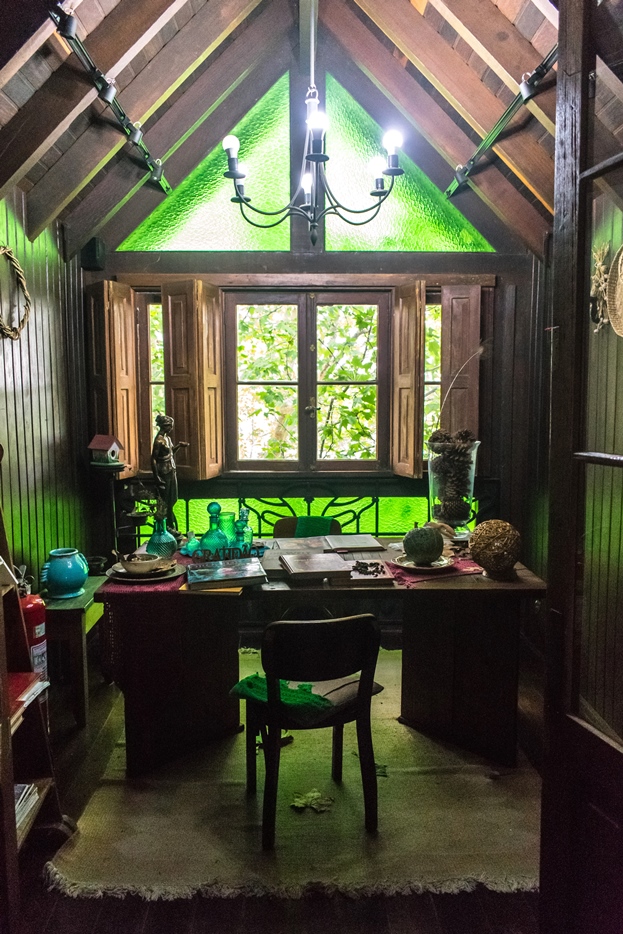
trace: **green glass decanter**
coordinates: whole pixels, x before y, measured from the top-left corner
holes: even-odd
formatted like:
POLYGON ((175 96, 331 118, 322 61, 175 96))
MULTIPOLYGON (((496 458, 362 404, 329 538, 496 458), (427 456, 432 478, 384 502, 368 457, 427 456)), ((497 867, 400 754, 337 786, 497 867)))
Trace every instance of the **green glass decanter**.
POLYGON ((229 545, 227 537, 219 528, 219 521, 221 510, 220 504, 212 502, 207 506, 207 510, 209 517, 209 528, 202 536, 200 542, 200 550, 204 557, 210 557, 215 560, 217 560, 222 557, 223 549, 227 549, 229 545))

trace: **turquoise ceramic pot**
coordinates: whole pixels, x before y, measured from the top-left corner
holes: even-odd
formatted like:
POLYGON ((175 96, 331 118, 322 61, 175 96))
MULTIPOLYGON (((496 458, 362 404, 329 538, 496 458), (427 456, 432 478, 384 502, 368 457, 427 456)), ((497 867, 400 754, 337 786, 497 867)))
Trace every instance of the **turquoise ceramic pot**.
POLYGON ((84 556, 74 548, 58 548, 50 551, 48 561, 44 564, 41 575, 41 583, 46 587, 49 597, 56 599, 67 599, 78 596, 84 593, 84 584, 88 576, 88 564, 84 556))

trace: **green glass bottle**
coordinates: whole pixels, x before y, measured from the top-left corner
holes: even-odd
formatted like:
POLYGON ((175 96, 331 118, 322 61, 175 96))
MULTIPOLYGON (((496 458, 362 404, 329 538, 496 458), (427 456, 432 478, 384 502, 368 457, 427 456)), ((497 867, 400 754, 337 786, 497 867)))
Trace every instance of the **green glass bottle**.
POLYGON ((147 543, 146 548, 147 553, 159 555, 162 557, 171 557, 177 549, 177 539, 166 529, 166 519, 154 517, 154 530, 147 543))
POLYGON ((220 504, 212 502, 207 506, 207 510, 209 517, 209 528, 202 536, 200 542, 200 550, 204 557, 210 557, 214 560, 218 560, 222 558, 223 554, 223 550, 228 548, 229 544, 227 537, 219 528, 219 521, 221 510, 220 504))

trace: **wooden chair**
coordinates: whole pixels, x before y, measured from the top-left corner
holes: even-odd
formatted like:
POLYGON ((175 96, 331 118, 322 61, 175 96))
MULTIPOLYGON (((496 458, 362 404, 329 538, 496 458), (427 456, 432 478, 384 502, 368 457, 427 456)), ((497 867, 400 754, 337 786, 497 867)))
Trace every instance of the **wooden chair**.
POLYGON ((265 850, 274 848, 277 793, 282 731, 332 727, 332 779, 339 783, 342 777, 343 729, 345 723, 355 721, 365 809, 365 828, 369 833, 377 830, 377 783, 371 729, 371 697, 384 689, 374 679, 380 639, 378 624, 370 613, 326 620, 278 621, 268 625, 263 635, 261 657, 266 676, 267 702, 246 699, 246 776, 248 793, 256 792, 256 736, 261 733, 265 764, 262 831, 262 845, 265 850), (332 706, 311 710, 284 704, 280 698, 280 680, 315 684, 316 691, 332 701, 332 706), (330 686, 317 683, 331 681, 330 686))
MULTIPOLYGON (((288 516, 276 520, 273 529, 273 537, 278 538, 290 538, 296 536, 296 530, 299 516, 288 516)), ((342 530, 340 522, 336 519, 332 519, 330 528, 328 534, 341 534, 342 530)))

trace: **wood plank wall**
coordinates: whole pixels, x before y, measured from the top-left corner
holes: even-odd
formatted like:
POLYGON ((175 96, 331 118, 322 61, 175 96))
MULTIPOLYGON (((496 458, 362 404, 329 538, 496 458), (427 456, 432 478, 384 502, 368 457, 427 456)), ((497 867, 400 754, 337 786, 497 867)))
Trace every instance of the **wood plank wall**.
MULTIPOLYGON (((623 735, 623 588, 621 581, 623 570, 623 470, 590 465, 586 472, 586 506, 584 552, 581 694, 589 709, 584 711, 588 717, 593 711, 619 736, 623 735)), ((609 325, 595 333, 595 325, 589 320, 587 308, 588 348, 588 389, 586 431, 586 450, 623 455, 623 340, 609 325)), ((593 245, 610 242, 609 263, 623 242, 623 213, 602 195, 595 202, 593 221, 593 245)))
MULTIPOLYGON (((32 302, 31 317, 19 340, 0 339, 0 443, 5 451, 0 467, 0 493, 14 564, 25 564, 36 579, 50 549, 57 547, 75 547, 87 553, 90 545, 86 505, 89 484, 86 417, 86 407, 82 303, 82 272, 76 260, 65 265, 59 254, 59 227, 50 227, 32 244, 24 234, 25 204, 23 195, 18 189, 7 199, 0 202, 0 244, 9 246, 22 267, 32 302)), ((8 262, 3 256, 0 260, 0 310, 5 321, 14 326, 23 311, 23 299, 8 262)))

